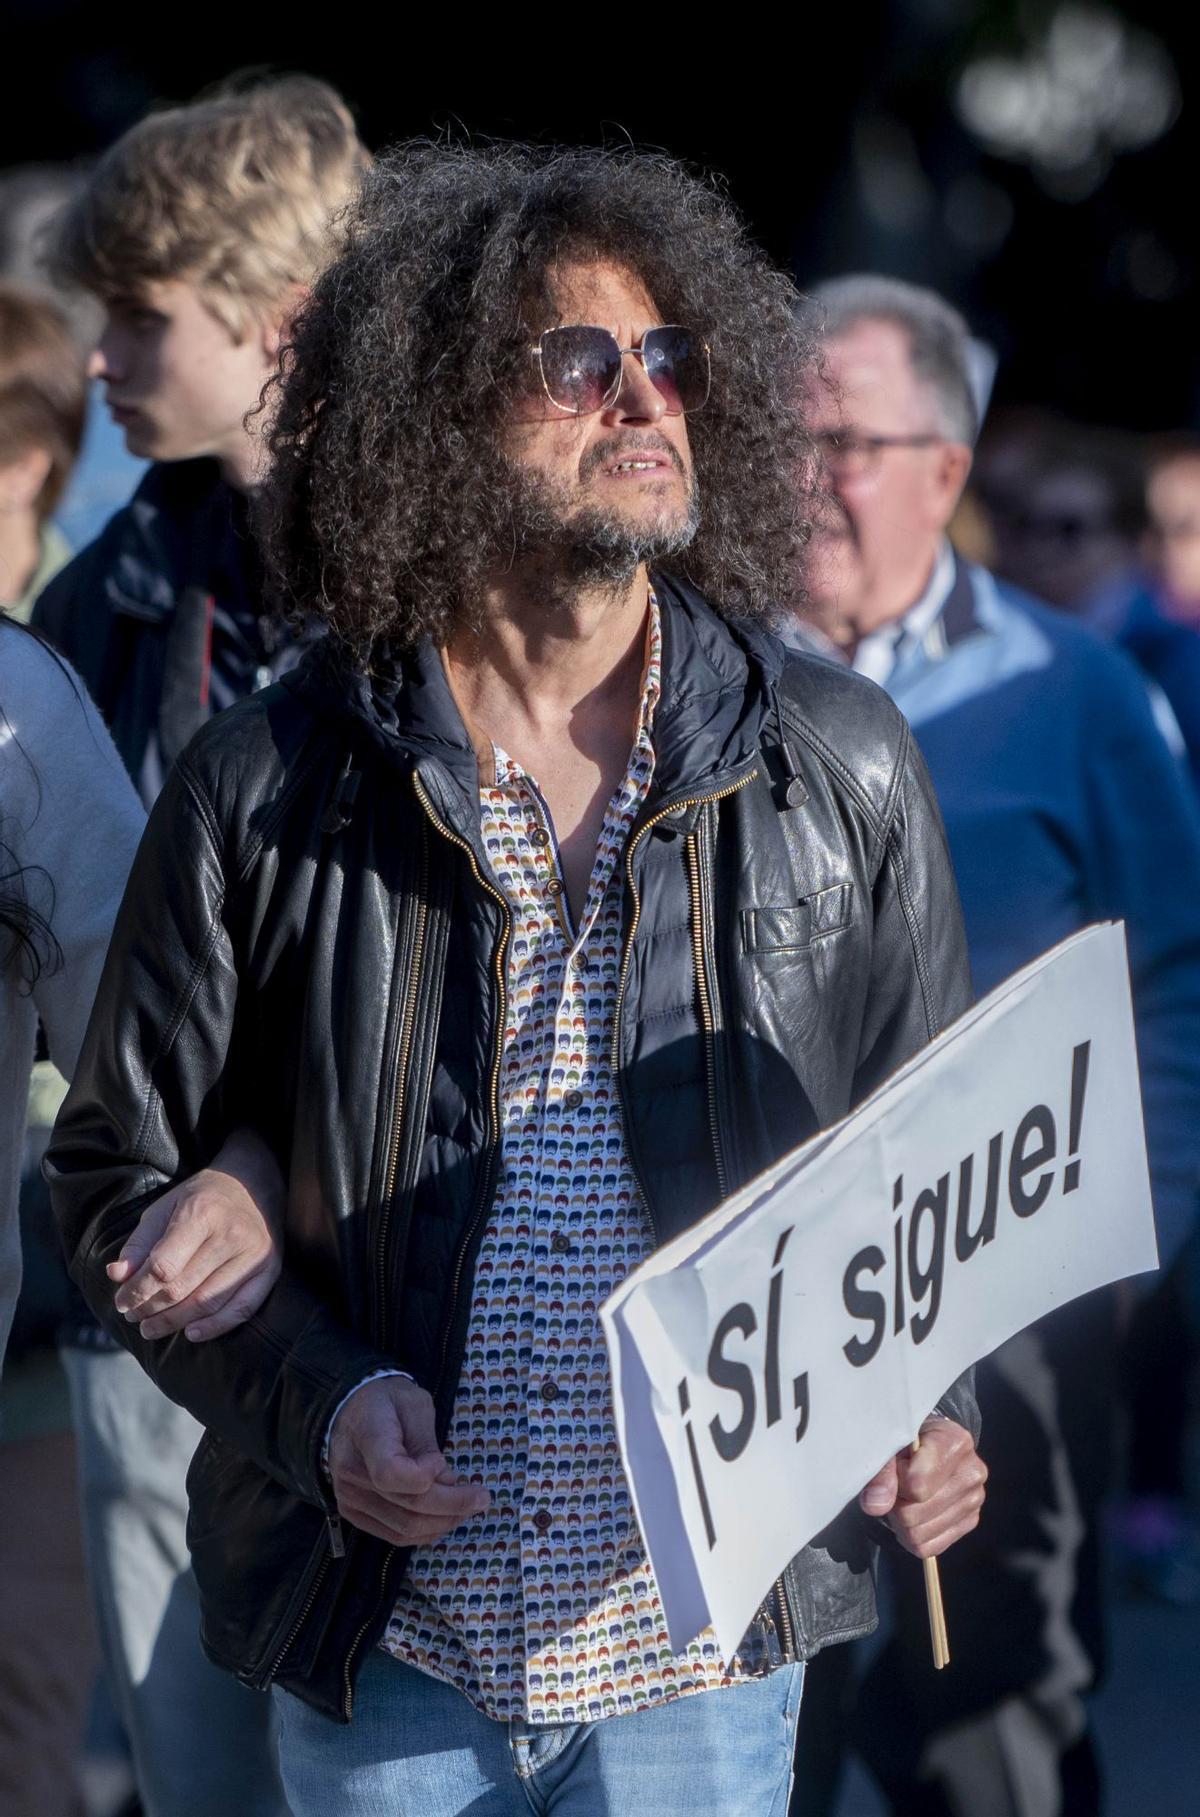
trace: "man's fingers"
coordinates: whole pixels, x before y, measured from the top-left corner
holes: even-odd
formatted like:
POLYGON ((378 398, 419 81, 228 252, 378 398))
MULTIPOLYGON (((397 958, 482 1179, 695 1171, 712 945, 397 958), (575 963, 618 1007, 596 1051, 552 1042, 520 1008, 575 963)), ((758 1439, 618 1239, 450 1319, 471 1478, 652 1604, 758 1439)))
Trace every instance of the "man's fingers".
POLYGON ((398 1545, 422 1544, 442 1536, 460 1524, 467 1516, 429 1518, 401 1510, 394 1503, 363 1488, 346 1486, 338 1494, 338 1508, 342 1516, 363 1529, 398 1545))
POLYGON ((375 1479, 367 1479, 354 1472, 345 1472, 340 1480, 357 1494, 375 1494, 395 1509, 416 1518, 442 1520, 452 1526, 476 1513, 486 1509, 490 1501, 489 1493, 482 1485, 468 1481, 448 1483, 437 1478, 427 1488, 414 1492, 383 1492, 375 1479))
POLYGON ((938 1419, 926 1422, 921 1431, 921 1443, 916 1453, 906 1452, 899 1457, 898 1499, 908 1502, 928 1501, 938 1494, 945 1483, 962 1464, 977 1456, 971 1436, 963 1427, 949 1420, 938 1419))
POLYGON ((186 1329, 194 1322, 216 1314, 222 1318, 222 1330, 228 1330, 245 1321, 264 1301, 277 1279, 278 1268, 266 1264, 247 1279, 242 1261, 234 1260, 217 1267, 203 1277, 199 1285, 178 1302, 139 1321, 141 1336, 153 1339, 186 1329))
POLYGON ((487 1491, 477 1484, 446 1479, 450 1469, 440 1451, 433 1450, 412 1458, 396 1447, 364 1459, 362 1469, 350 1468, 346 1475, 395 1505, 412 1505, 424 1516, 445 1516, 455 1522, 487 1506, 487 1491))
POLYGON ((243 1276, 266 1266, 278 1273, 281 1266, 280 1245, 273 1240, 267 1222, 241 1186, 218 1175, 205 1175, 200 1186, 194 1179, 148 1207, 109 1273, 120 1284, 114 1305, 126 1318, 144 1320, 177 1305, 215 1274, 224 1263, 236 1263, 243 1276), (135 1262, 134 1270, 120 1267, 122 1260, 135 1262))
POLYGON ((861 1492, 860 1504, 866 1513, 876 1516, 886 1516, 896 1504, 898 1477, 896 1459, 892 1458, 861 1492))
POLYGON ((184 1335, 192 1343, 202 1343, 222 1335, 244 1323, 258 1310, 274 1286, 277 1275, 273 1270, 264 1269, 246 1281, 226 1298, 219 1308, 202 1316, 187 1315, 188 1321, 183 1324, 184 1335))
MULTIPOLYGON (((436 1429, 436 1414, 432 1398, 426 1394, 404 1396, 399 1409, 399 1414, 404 1443, 404 1450, 412 1457, 440 1455, 436 1429)), ((441 1468, 445 1469, 445 1460, 441 1459, 441 1468)))
POLYGON ((902 1474, 900 1489, 895 1507, 896 1518, 910 1527, 937 1523, 958 1505, 982 1505, 987 1472, 981 1459, 973 1458, 960 1464, 951 1475, 935 1485, 925 1499, 915 1500, 905 1494, 902 1474))
POLYGON ((411 1546, 430 1543, 443 1536, 447 1529, 433 1524, 426 1524, 428 1530, 411 1530, 397 1526, 393 1520, 380 1518, 346 1508, 341 1508, 342 1516, 355 1527, 394 1546, 411 1546))
POLYGON ((977 1526, 986 1495, 987 1466, 979 1456, 969 1433, 953 1422, 934 1422, 922 1433, 922 1443, 915 1457, 902 1456, 899 1462, 899 1494, 888 1520, 902 1545, 921 1558, 935 1557, 977 1526))
POLYGON ((913 1555, 924 1558, 938 1556, 979 1525, 982 1503, 962 1508, 950 1518, 924 1524, 914 1529, 908 1529, 898 1524, 894 1525, 893 1529, 900 1544, 913 1555))
POLYGON ((931 1535, 965 1515, 976 1513, 984 1506, 985 1494, 983 1485, 968 1481, 937 1498, 936 1502, 915 1504, 898 1502, 890 1517, 895 1531, 923 1537, 931 1535))
POLYGON ((173 1189, 145 1209, 123 1245, 115 1261, 107 1265, 106 1269, 109 1279, 118 1284, 125 1282, 143 1265, 154 1245, 167 1229, 177 1198, 177 1192, 173 1189))
POLYGON ((329 1437, 329 1468, 339 1499, 344 1491, 380 1497, 394 1507, 398 1501, 418 1501, 436 1488, 435 1506, 445 1509, 452 1523, 478 1510, 486 1493, 472 1485, 459 1483, 437 1443, 432 1400, 427 1391, 407 1379, 396 1375, 366 1382, 348 1396, 335 1414, 329 1437))
POLYGON ((227 1259, 222 1244, 206 1240, 196 1241, 194 1231, 169 1230, 154 1246, 144 1263, 115 1296, 115 1306, 129 1322, 139 1322, 178 1307, 193 1293, 216 1279, 227 1259))

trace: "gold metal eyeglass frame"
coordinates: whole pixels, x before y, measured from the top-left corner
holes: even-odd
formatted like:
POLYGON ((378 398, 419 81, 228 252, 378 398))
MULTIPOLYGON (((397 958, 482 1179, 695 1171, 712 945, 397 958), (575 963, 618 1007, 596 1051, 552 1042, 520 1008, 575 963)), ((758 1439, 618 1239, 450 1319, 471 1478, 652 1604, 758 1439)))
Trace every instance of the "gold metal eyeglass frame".
MULTIPOLYGON (((557 327, 542 331, 537 343, 528 348, 530 355, 538 359, 541 380, 548 402, 564 414, 577 417, 596 413, 610 407, 619 397, 623 382, 623 359, 627 354, 641 360, 645 371, 645 339, 647 335, 670 329, 689 334, 682 324, 662 324, 646 330, 642 346, 621 348, 611 331, 596 324, 562 324, 557 327), (560 332, 567 328, 585 328, 603 335, 616 347, 621 363, 615 380, 598 406, 588 412, 560 404, 551 393, 542 362, 542 341, 549 335, 560 332)), ((706 383, 704 396, 700 403, 679 412, 666 411, 668 415, 691 415, 702 409, 707 401, 711 387, 711 357, 709 345, 702 341, 706 383)), ((652 385, 655 380, 648 374, 652 385)))

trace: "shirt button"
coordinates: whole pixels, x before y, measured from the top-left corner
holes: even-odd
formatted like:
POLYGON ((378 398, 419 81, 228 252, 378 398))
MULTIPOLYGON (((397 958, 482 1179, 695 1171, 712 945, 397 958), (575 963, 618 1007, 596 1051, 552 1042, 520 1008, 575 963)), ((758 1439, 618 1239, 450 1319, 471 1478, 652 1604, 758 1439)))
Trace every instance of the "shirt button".
POLYGON ((530 830, 529 837, 532 844, 539 847, 547 846, 550 842, 550 836, 548 830, 540 824, 535 826, 530 830))
POLYGON ((573 1089, 565 1094, 562 1102, 565 1109, 572 1111, 578 1110, 583 1105, 583 1093, 577 1089, 573 1089))
POLYGON ((567 1235, 556 1231, 551 1240, 551 1252, 558 1254, 566 1254, 571 1252, 571 1241, 567 1235))
POLYGON ((552 1516, 549 1510, 545 1508, 540 1508, 534 1513, 532 1524, 539 1533, 546 1533, 552 1525, 552 1516))
POLYGON ((559 1388, 553 1380, 547 1379, 542 1382, 540 1390, 541 1397, 544 1401, 551 1402, 557 1399, 559 1395, 559 1388))
POLYGON ((546 883, 546 888, 549 894, 557 896, 562 892, 562 884, 560 879, 556 877, 550 877, 546 883))

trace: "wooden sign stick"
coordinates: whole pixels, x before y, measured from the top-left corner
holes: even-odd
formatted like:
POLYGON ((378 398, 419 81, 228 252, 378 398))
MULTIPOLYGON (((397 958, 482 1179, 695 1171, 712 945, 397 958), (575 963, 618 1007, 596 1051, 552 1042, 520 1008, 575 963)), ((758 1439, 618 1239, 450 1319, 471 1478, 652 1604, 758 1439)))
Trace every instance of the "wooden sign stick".
MULTIPOLYGON (((941 1670, 948 1664, 950 1658, 943 1600, 937 1558, 931 1557, 923 1560, 927 1606, 934 1663, 935 1669, 941 1670)), ((919 1434, 911 1445, 911 1454, 915 1455, 920 1449, 921 1440, 919 1434)))

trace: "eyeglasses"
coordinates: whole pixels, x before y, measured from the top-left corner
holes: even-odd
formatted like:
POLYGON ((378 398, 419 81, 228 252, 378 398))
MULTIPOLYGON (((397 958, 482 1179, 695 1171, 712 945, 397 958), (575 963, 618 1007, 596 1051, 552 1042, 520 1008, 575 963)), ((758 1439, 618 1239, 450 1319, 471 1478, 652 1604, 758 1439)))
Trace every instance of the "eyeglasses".
POLYGON ((931 433, 907 435, 866 435, 850 430, 818 431, 813 438, 827 466, 844 474, 863 475, 875 471, 879 466, 884 450, 897 447, 920 448, 938 445, 945 440, 944 436, 931 433))
POLYGON ((709 347, 681 325, 668 325, 646 329, 639 347, 621 348, 614 334, 599 326, 571 325, 544 330, 530 352, 539 362, 543 387, 553 406, 576 417, 596 413, 615 403, 621 388, 624 355, 630 354, 641 360, 647 377, 663 398, 668 416, 701 410, 708 398, 711 381, 709 347))

